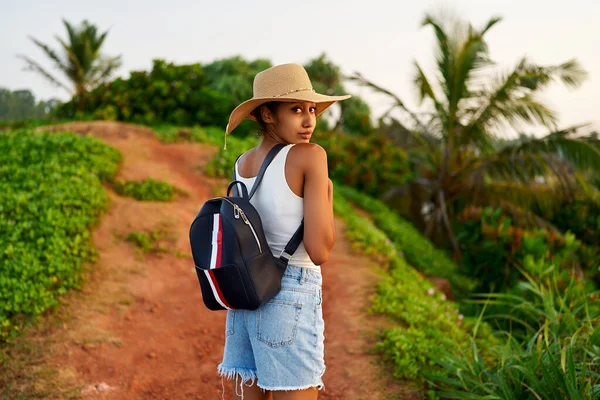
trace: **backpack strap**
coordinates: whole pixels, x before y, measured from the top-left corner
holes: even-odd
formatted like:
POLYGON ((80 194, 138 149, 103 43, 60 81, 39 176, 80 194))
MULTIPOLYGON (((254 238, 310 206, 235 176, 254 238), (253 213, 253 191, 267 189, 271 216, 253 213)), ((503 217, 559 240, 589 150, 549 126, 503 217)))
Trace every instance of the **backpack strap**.
POLYGON ((258 187, 262 180, 267 168, 270 164, 274 158, 285 145, 283 144, 277 144, 272 148, 266 156, 261 166, 255 181, 253 185, 249 195, 248 200, 250 200, 258 188, 258 187))
POLYGON ((285 247, 281 254, 280 253, 279 260, 287 266, 291 258, 303 240, 304 232, 304 217, 301 222, 299 227, 285 247))
MULTIPOLYGON (((272 148, 266 156, 259 170, 258 174, 247 199, 250 200, 254 194, 258 187, 265 173, 267 168, 279 152, 286 145, 282 144, 278 144, 272 147, 272 148)), ((233 173, 233 181, 237 180, 236 170, 235 166, 242 155, 239 155, 234 164, 233 173)), ((237 185, 235 185, 233 193, 237 196, 238 194, 237 185)))
MULTIPOLYGON (((303 240, 304 232, 304 219, 302 219, 300 225, 280 255, 279 260, 287 266, 291 258, 303 240)), ((274 158, 285 145, 283 144, 277 144, 270 150, 261 166, 248 198, 248 200, 254 195, 268 167, 274 158)), ((235 166, 241 155, 235 161, 233 175, 233 179, 235 182, 237 178, 235 166)), ((237 194, 237 185, 235 185, 233 192, 237 194)))
MULTIPOLYGON (((237 158, 234 164, 233 171, 233 177, 232 182, 234 182, 238 181, 236 173, 236 167, 237 163, 243 154, 240 154, 237 158)), ((233 190, 232 192, 234 196, 239 196, 238 186, 240 186, 237 183, 235 186, 234 184, 233 190)))

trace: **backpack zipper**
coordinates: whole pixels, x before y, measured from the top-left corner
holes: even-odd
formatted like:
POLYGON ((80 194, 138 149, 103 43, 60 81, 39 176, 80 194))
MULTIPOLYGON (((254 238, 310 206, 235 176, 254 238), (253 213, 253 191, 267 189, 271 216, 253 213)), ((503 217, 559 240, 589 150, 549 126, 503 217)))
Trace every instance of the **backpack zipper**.
POLYGON ((225 198, 221 198, 226 201, 232 205, 234 210, 234 218, 239 219, 240 215, 241 215, 243 220, 245 224, 249 226, 257 244, 259 249, 259 252, 262 253, 262 247, 259 239, 254 228, 241 208, 236 204, 225 198))

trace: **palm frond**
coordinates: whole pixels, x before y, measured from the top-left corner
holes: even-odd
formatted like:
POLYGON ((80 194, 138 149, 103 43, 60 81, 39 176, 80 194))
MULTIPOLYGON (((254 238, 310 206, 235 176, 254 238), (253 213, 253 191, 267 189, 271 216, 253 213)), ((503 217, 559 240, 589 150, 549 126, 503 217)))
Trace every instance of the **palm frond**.
MULTIPOLYGON (((99 33, 97 27, 85 20, 77 28, 63 18, 63 23, 67 33, 66 39, 55 36, 62 48, 62 54, 54 50, 47 45, 34 38, 30 38, 56 65, 73 84, 76 94, 89 89, 109 78, 120 65, 120 57, 105 58, 100 53, 100 49, 106 39, 108 31, 99 33)), ((64 88, 71 93, 74 92, 61 83, 37 63, 24 56, 19 56, 28 63, 27 69, 36 71, 56 85, 64 88)))
POLYGON ((588 74, 583 68, 575 59, 571 59, 566 62, 555 67, 551 67, 551 71, 566 85, 569 87, 575 88, 579 87, 586 78, 587 78, 588 74))
POLYGON ((449 109, 455 113, 458 111, 458 104, 463 98, 468 97, 468 82, 470 77, 474 71, 486 64, 487 58, 481 55, 487 51, 487 46, 481 35, 470 28, 468 38, 462 44, 457 55, 456 60, 454 79, 455 79, 453 84, 454 90, 449 100, 449 109))
POLYGON ((67 20, 63 19, 62 21, 68 34, 69 40, 67 40, 71 43, 76 43, 77 41, 77 35, 76 31, 73 27, 67 20))
POLYGON ((427 98, 431 99, 438 114, 438 116, 442 121, 447 120, 447 113, 444 107, 437 97, 433 89, 433 88, 424 72, 417 62, 415 60, 414 64, 415 70, 415 76, 413 81, 418 90, 419 95, 419 99, 422 103, 422 101, 427 98))
POLYGON ((34 38, 30 36, 29 38, 53 61, 54 61, 56 68, 57 68, 63 71, 66 69, 66 63, 60 57, 57 52, 47 45, 34 38))
POLYGON ((486 34, 485 33, 495 25, 501 21, 502 21, 502 17, 497 16, 490 18, 490 19, 486 24, 482 30, 481 29, 480 33, 482 36, 486 34))
POLYGON ((513 126, 519 126, 518 123, 535 124, 539 124, 545 126, 555 128, 557 121, 555 113, 545 105, 536 100, 530 95, 526 95, 520 98, 514 98, 502 103, 498 103, 496 110, 493 113, 497 120, 501 119, 513 126))
POLYGON ((530 209, 524 208, 516 204, 504 200, 492 199, 489 205, 498 207, 498 208, 502 209, 503 213, 510 216, 512 220, 516 222, 521 226, 526 226, 543 228, 554 232, 558 237, 562 237, 562 232, 553 224, 531 211, 530 209))
POLYGON ((73 46, 67 43, 59 37, 55 36, 56 40, 60 43, 66 56, 68 61, 65 65, 64 72, 72 81, 76 83, 82 80, 81 76, 83 75, 83 69, 81 64, 79 58, 75 52, 73 46))
POLYGON ((564 164, 562 160, 538 154, 503 154, 491 155, 472 168, 465 168, 464 172, 467 174, 481 174, 491 179, 498 180, 514 181, 525 184, 548 175, 552 172, 564 171, 568 175, 571 171, 558 166, 561 162, 564 164))
POLYGON ((27 65, 24 69, 38 72, 54 85, 58 87, 62 87, 70 93, 73 91, 67 86, 54 77, 35 61, 24 55, 17 55, 17 57, 25 61, 27 65))
POLYGON ((90 83, 91 87, 101 83, 107 79, 110 78, 114 71, 121 66, 121 57, 119 56, 108 58, 101 58, 89 73, 93 80, 90 83))
MULTIPOLYGON (((524 210, 530 210, 537 206, 542 210, 553 210, 554 208, 570 196, 558 188, 546 185, 535 185, 512 182, 493 181, 486 184, 485 193, 489 203, 503 204, 506 208, 509 203, 515 209, 519 209, 521 214, 525 214, 524 210)), ((528 216, 528 222, 535 222, 536 225, 552 225, 538 217, 536 219, 531 211, 528 216)))
POLYGON ((450 40, 439 22, 431 14, 426 14, 421 24, 422 27, 428 26, 432 27, 436 36, 438 49, 437 52, 437 63, 440 74, 440 85, 444 90, 447 99, 449 99, 453 91, 454 75, 453 77, 452 59, 453 53, 450 48, 450 40))
MULTIPOLYGON (((478 98, 487 99, 481 104, 479 113, 474 111, 472 121, 467 125, 471 127, 478 126, 486 127, 500 117, 512 124, 520 120, 542 124, 553 128, 556 120, 554 112, 534 99, 533 94, 545 88, 557 78, 567 85, 574 87, 580 84, 585 79, 586 74, 577 61, 572 60, 557 66, 543 67, 532 63, 524 56, 511 72, 496 79, 491 90, 484 89, 477 93, 478 98)), ((470 129, 466 129, 467 135, 470 129)))
POLYGON ((392 98, 395 102, 394 106, 399 108, 407 113, 415 124, 417 126, 424 132, 429 132, 427 128, 414 112, 407 108, 402 100, 397 96, 391 92, 372 82, 363 77, 361 73, 356 72, 347 78, 350 80, 355 81, 360 84, 368 87, 372 89, 377 92, 384 94, 392 98))
POLYGON ((578 169, 583 170, 591 169, 594 170, 600 170, 600 152, 598 148, 583 138, 573 137, 569 137, 586 125, 580 125, 553 132, 544 137, 539 138, 528 136, 522 136, 520 139, 504 144, 497 154, 502 155, 519 153, 540 154, 552 154, 570 163, 578 169))

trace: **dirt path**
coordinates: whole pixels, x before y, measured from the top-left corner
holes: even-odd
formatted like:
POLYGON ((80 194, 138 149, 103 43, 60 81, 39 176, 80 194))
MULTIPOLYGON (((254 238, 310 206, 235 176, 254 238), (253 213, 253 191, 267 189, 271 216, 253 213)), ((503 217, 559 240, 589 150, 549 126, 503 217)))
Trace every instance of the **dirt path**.
MULTIPOLYGON (((49 364, 59 372, 59 377, 90 399, 221 399, 223 385, 215 370, 221 359, 224 340, 225 313, 207 311, 202 304, 201 295, 189 252, 188 231, 190 223, 204 201, 222 192, 224 181, 205 177, 202 169, 217 149, 199 144, 162 144, 145 128, 116 123, 98 122, 68 124, 69 130, 97 136, 121 150, 124 156, 124 163, 119 173, 119 179, 141 179, 150 177, 165 180, 188 193, 169 203, 140 202, 111 193, 111 209, 102 218, 93 239, 100 253, 84 290, 71 296, 67 308, 69 316, 64 324, 47 335, 49 364), (150 231, 158 229, 164 232, 163 244, 174 251, 158 254, 143 254, 123 237, 134 231, 150 231)), ((337 220, 338 239, 329 262, 323 266, 324 284, 324 308, 327 370, 324 377, 326 388, 320 395, 320 399, 382 399, 409 398, 407 390, 392 383, 376 362, 378 358, 371 353, 374 331, 382 321, 366 313, 377 275, 371 261, 352 254, 344 237, 343 224, 337 220)), ((226 387, 225 399, 230 399, 230 388, 226 387)))

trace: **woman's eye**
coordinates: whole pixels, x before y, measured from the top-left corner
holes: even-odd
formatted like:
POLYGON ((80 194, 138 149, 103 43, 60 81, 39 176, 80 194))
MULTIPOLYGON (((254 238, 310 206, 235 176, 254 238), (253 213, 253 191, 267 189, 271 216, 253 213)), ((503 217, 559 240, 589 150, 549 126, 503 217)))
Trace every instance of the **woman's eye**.
POLYGON ((315 111, 316 113, 316 107, 312 107, 311 106, 310 111, 314 113, 315 111))

